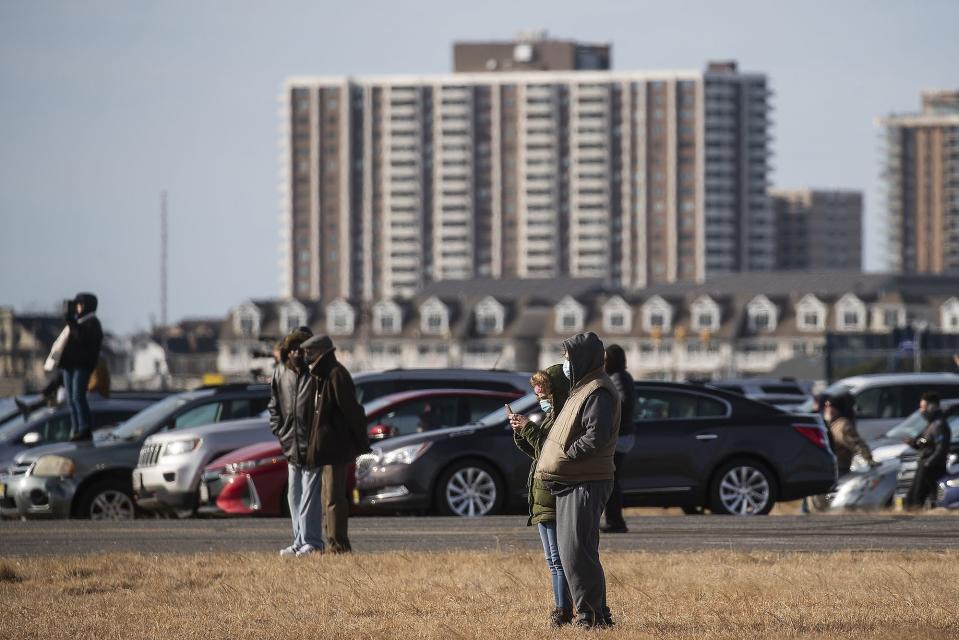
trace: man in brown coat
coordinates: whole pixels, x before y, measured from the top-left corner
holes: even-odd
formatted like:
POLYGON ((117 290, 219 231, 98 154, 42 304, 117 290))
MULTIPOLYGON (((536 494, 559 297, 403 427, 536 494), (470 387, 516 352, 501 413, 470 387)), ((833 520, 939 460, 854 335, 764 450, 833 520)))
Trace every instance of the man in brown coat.
POLYGON ((322 498, 327 551, 335 553, 352 551, 348 535, 349 501, 347 491, 347 475, 357 456, 370 450, 366 427, 365 411, 357 400, 355 387, 351 376, 345 367, 337 361, 332 340, 327 336, 315 336, 302 344, 316 388, 314 420, 307 449, 307 464, 312 468, 322 468, 322 498))

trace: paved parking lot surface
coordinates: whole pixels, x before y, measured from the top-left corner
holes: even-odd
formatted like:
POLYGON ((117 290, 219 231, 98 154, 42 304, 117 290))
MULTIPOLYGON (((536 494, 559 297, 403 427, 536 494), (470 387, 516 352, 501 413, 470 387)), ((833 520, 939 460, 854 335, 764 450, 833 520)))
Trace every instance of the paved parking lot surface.
MULTIPOLYGON (((681 551, 710 549, 800 551, 934 549, 959 548, 959 518, 943 516, 844 515, 840 516, 787 516, 739 519, 731 517, 708 516, 628 518, 630 533, 602 536, 603 550, 681 551)), ((289 521, 280 518, 248 519, 140 520, 131 522, 45 521, 0 521, 0 556, 127 552, 157 553, 274 552, 289 543, 289 521)), ((355 551, 542 550, 535 528, 525 527, 525 516, 502 516, 471 519, 426 517, 357 517, 350 520, 350 535, 355 551)))

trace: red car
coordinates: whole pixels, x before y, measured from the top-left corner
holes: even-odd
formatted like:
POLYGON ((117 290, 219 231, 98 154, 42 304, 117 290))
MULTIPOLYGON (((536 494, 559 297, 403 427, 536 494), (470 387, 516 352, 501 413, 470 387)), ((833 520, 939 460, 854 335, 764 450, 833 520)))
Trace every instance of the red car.
MULTIPOLYGON (((280 446, 275 440, 247 446, 212 461, 207 467, 200 486, 201 511, 241 515, 288 515, 286 495, 288 468, 280 446)), ((477 420, 499 409, 505 404, 522 396, 519 392, 488 391, 465 389, 439 389, 401 392, 380 398, 365 405, 370 439, 375 440, 445 427, 463 425, 477 420)), ((355 479, 352 469, 348 475, 348 490, 352 495, 355 479)))

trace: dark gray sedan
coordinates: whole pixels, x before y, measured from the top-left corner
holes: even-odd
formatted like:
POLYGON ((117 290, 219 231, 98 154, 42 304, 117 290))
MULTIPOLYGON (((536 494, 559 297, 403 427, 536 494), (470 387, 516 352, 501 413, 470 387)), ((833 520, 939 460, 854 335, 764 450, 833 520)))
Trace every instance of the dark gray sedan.
MULTIPOLYGON (((776 502, 827 492, 836 482, 835 458, 829 448, 825 427, 817 416, 790 415, 771 406, 716 389, 680 383, 637 382, 635 447, 625 457, 622 479, 625 506, 676 506, 691 514, 707 509, 718 514, 767 515, 776 502)), ((355 503, 374 512, 418 511, 463 516, 477 516, 525 509, 529 458, 514 446, 504 408, 473 424, 387 440, 357 460, 355 503)), ((533 415, 539 408, 533 394, 511 403, 514 411, 533 415)))

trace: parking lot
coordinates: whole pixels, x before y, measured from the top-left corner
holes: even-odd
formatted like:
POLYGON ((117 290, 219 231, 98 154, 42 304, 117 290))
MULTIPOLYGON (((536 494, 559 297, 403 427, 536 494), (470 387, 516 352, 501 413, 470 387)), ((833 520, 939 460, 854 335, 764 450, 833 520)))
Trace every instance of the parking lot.
MULTIPOLYGON (((936 550, 959 549, 959 519, 944 516, 869 515, 840 515, 832 516, 787 516, 760 518, 690 517, 634 517, 629 519, 630 533, 604 536, 601 545, 606 551, 648 551, 659 552, 705 550, 755 551, 760 550, 821 552, 836 550, 865 551, 923 549, 936 550)), ((155 553, 268 552, 289 544, 289 520, 275 519, 195 520, 140 520, 129 522, 50 521, 0 522, 1 552, 5 556, 138 552, 155 553)), ((387 518, 352 518, 349 531, 356 552, 527 550, 542 549, 535 529, 527 528, 523 517, 505 516, 469 519, 421 517, 387 518)))

